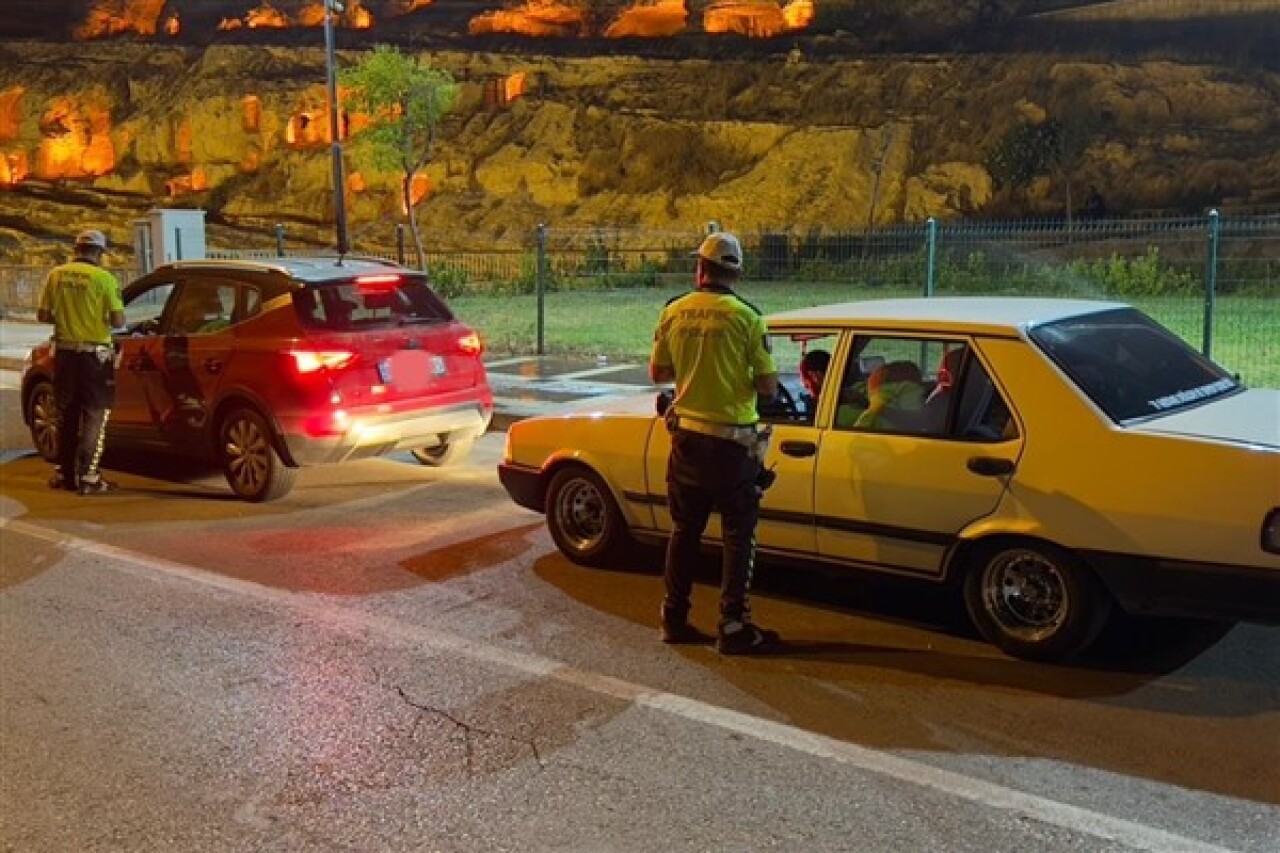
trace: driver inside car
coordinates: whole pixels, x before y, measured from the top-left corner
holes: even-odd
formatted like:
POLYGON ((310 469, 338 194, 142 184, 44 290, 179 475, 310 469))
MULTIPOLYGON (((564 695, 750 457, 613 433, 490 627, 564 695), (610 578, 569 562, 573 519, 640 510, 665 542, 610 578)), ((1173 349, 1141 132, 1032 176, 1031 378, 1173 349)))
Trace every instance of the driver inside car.
MULTIPOLYGON (((802 358, 799 365, 800 378, 805 389, 805 399, 806 413, 811 423, 815 420, 819 396, 830 366, 831 356, 827 350, 815 349, 806 353, 802 358)), ((835 424, 837 428, 846 429, 852 427, 858 419, 865 407, 857 405, 853 402, 856 386, 848 392, 842 389, 841 399, 837 406, 835 424)))

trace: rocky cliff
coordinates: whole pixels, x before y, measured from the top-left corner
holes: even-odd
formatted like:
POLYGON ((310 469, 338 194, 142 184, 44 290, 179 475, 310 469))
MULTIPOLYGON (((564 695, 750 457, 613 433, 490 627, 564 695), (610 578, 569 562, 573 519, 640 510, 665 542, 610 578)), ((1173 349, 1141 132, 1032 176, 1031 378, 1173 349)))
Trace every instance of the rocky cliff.
MULTIPOLYGON (((423 58, 460 79, 464 94, 422 183, 420 215, 431 249, 524 244, 538 223, 572 229, 608 225, 688 232, 713 219, 737 229, 842 230, 936 216, 1060 215, 1069 183, 1078 199, 1093 184, 1115 211, 1280 205, 1280 75, 1264 68, 1235 69, 1183 60, 1118 62, 1031 53, 839 57, 813 42, 801 48, 742 58, 603 57, 433 50, 423 58), (1051 121, 1088 130, 1077 160, 1016 190, 998 187, 989 169, 991 153, 1014 127, 1051 121)), ((323 51, 316 45, 12 41, 0 47, 0 262, 44 263, 63 254, 66 235, 88 224, 106 228, 116 246, 131 246, 131 222, 151 207, 200 207, 208 212, 211 246, 269 246, 273 224, 283 222, 290 239, 331 246, 332 198, 323 51)), ((374 173, 348 145, 346 193, 354 248, 389 251, 400 214, 395 175, 374 173)), ((359 59, 350 49, 339 52, 343 64, 359 59)))

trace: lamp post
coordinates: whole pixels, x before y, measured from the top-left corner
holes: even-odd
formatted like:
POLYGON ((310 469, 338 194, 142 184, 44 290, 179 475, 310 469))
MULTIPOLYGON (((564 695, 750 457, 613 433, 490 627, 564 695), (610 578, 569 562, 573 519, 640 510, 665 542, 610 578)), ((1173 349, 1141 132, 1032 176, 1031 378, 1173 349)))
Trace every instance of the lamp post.
POLYGON ((340 130, 334 31, 334 16, 344 10, 343 4, 337 0, 325 0, 324 27, 326 54, 326 71, 332 163, 332 175, 334 194, 334 208, 337 250, 339 256, 345 256, 349 251, 345 199, 345 181, 340 130))

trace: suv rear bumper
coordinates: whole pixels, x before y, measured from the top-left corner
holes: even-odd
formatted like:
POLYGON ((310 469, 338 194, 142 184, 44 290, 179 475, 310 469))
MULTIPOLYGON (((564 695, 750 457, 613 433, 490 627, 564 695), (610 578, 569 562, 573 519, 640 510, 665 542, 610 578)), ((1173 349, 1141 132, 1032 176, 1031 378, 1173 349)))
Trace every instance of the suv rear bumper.
POLYGON ((427 448, 450 442, 476 438, 485 433, 492 418, 492 409, 476 403, 440 410, 394 415, 363 416, 354 418, 348 429, 340 434, 310 435, 298 424, 287 424, 282 433, 288 455, 293 463, 301 466, 342 462, 355 459, 375 457, 399 450, 427 448))

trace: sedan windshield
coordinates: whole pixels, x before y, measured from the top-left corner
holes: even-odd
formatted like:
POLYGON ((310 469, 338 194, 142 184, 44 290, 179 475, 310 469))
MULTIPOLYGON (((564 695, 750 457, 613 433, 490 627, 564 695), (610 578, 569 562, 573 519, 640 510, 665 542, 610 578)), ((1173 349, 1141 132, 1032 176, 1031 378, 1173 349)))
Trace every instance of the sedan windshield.
POLYGON ((1029 335, 1087 395, 1115 421, 1121 422, 1188 408, 1237 391, 1242 387, 1231 375, 1169 331, 1135 309, 1119 309, 1075 317, 1036 327, 1029 335))

